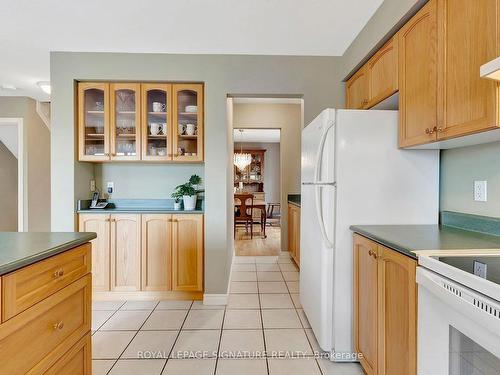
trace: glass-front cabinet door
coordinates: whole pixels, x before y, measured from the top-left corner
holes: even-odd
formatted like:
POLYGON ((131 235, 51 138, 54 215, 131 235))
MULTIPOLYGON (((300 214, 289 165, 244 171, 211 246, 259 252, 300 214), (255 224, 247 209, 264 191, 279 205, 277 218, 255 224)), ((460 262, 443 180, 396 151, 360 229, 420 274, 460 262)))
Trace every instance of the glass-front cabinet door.
POLYGON ((174 84, 173 87, 173 136, 173 160, 178 161, 189 161, 196 162, 203 161, 204 152, 203 147, 203 84, 174 84))
POLYGON ((141 145, 140 118, 140 84, 134 83, 112 83, 110 86, 111 109, 110 110, 110 152, 112 160, 140 160, 141 154, 140 149, 141 145))
POLYGON ((142 89, 142 121, 143 125, 142 130, 142 160, 163 161, 172 160, 173 155, 170 116, 172 107, 171 102, 172 84, 160 84, 148 83, 141 85, 142 89))
POLYGON ((80 82, 78 85, 78 106, 79 160, 84 161, 106 161, 110 159, 109 136, 109 84, 103 83, 80 82))

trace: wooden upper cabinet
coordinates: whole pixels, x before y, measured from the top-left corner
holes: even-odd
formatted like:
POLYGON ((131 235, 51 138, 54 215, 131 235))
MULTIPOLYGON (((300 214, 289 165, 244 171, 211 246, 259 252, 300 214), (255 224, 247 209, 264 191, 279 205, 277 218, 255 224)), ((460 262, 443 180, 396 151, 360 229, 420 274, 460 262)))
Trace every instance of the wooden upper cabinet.
POLYGON ((141 245, 140 241, 141 235, 141 223, 139 214, 113 214, 111 217, 111 291, 138 291, 141 287, 141 245))
POLYGON ((172 125, 171 121, 172 105, 172 84, 159 84, 149 83, 141 85, 142 96, 141 100, 142 108, 142 160, 155 161, 167 161, 172 160, 173 155, 172 142, 172 125))
POLYGON ((159 214, 142 214, 142 221, 142 290, 151 291, 167 291, 171 290, 172 246, 171 247, 172 239, 172 220, 171 215, 159 214))
POLYGON ((500 0, 439 0, 439 13, 442 20, 439 31, 441 47, 439 52, 440 70, 443 85, 440 89, 441 99, 441 118, 438 124, 438 139, 449 138, 499 127, 500 93, 498 82, 482 78, 479 74, 480 66, 500 55, 500 0))
POLYGON ((177 291, 203 291, 203 215, 199 214, 181 214, 179 215, 172 215, 172 290, 177 291))
POLYGON ((398 39, 396 35, 387 42, 383 47, 379 49, 373 57, 368 61, 367 66, 369 101, 367 106, 372 107, 395 93, 398 89, 398 39))
POLYGON ((407 22, 399 32, 399 108, 400 112, 399 133, 399 147, 404 147, 427 143, 436 139, 436 128, 438 124, 438 50, 437 17, 437 0, 430 0, 418 13, 407 22))
POLYGON ((178 161, 185 161, 196 162, 203 161, 204 156, 203 141, 204 134, 203 93, 203 84, 173 84, 173 91, 173 160, 178 161))
POLYGON ((365 65, 354 74, 346 83, 346 108, 351 109, 364 109, 368 108, 369 97, 368 84, 367 70, 367 66, 365 65))
POLYGON ((110 160, 110 128, 109 123, 110 117, 109 88, 109 84, 105 83, 79 82, 78 85, 78 149, 80 161, 106 161, 110 160))
POLYGON ((379 256, 378 269, 378 352, 378 374, 393 375, 407 374, 416 375, 417 321, 417 295, 416 272, 416 261, 407 256, 400 254, 395 251, 378 245, 379 256))
POLYGON ((110 291, 110 235, 110 214, 79 214, 79 232, 94 232, 97 234, 97 238, 91 241, 92 245, 92 253, 91 257, 92 261, 92 283, 94 291, 110 291))
POLYGON ((111 160, 129 161, 136 160, 140 160, 141 135, 140 96, 140 84, 132 83, 110 83, 110 148, 111 160))
POLYGON ((204 158, 204 99, 202 83, 189 84, 151 83, 104 83, 78 82, 78 137, 79 161, 101 162, 114 161, 191 162, 202 162, 204 158))
POLYGON ((354 340, 355 350, 363 355, 361 362, 364 369, 368 375, 372 375, 377 374, 378 360, 377 342, 378 310, 378 292, 377 287, 378 279, 377 244, 359 235, 354 235, 354 340))

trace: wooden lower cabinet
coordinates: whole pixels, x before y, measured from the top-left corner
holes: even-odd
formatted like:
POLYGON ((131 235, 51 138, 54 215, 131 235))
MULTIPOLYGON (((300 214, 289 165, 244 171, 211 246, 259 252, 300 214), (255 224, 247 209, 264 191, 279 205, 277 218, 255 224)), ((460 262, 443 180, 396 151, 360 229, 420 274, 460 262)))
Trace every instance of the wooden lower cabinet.
MULTIPOLYGON (((44 293, 48 290, 43 287, 34 289, 34 293, 40 297, 36 302, 9 319, 2 319, 0 326, 0 355, 1 361, 0 374, 91 374, 90 334, 91 324, 91 276, 88 268, 87 273, 60 289, 51 289, 51 293, 44 293)), ((67 257, 73 250, 71 250, 2 276, 2 282, 18 272, 23 277, 23 272, 32 270, 32 266, 38 265, 42 269, 47 266, 47 261, 57 269, 68 267, 67 257)), ((11 312, 16 310, 19 301, 15 299, 5 298, 2 289, 2 304, 6 304, 3 311, 11 312)), ((39 277, 40 273, 35 272, 35 276, 43 286, 43 278, 39 277)), ((88 250, 88 246, 83 246, 88 250)))
POLYGON ((288 206, 288 246, 290 254, 292 258, 299 267, 300 265, 300 207, 289 203, 288 206))
POLYGON ((141 289, 147 291, 167 291, 171 290, 172 266, 172 220, 171 215, 165 214, 143 214, 142 217, 142 280, 141 289))
POLYGON ((413 259, 376 243, 362 236, 355 234, 353 242, 354 249, 354 334, 355 350, 363 355, 361 363, 366 374, 391 375, 407 374, 412 375, 416 374, 416 359, 417 295, 416 272, 417 262, 413 259))
POLYGON ((203 215, 190 214, 188 215, 172 215, 172 289, 175 291, 203 291, 203 215))
POLYGON ((377 307, 378 293, 377 283, 378 279, 378 273, 377 260, 371 254, 377 254, 377 244, 361 236, 354 235, 354 317, 355 325, 354 336, 355 350, 363 355, 360 361, 365 372, 369 375, 377 374, 377 337, 378 311, 377 307))
POLYGON ((44 375, 90 375, 92 372, 92 363, 91 340, 91 334, 89 333, 76 344, 57 361, 44 375))
POLYGON ((111 258, 110 262, 111 266, 110 272, 111 278, 111 291, 139 291, 141 288, 141 219, 140 215, 134 214, 113 214, 111 217, 111 258))
POLYGON ((110 214, 79 214, 79 232, 94 232, 97 234, 97 238, 91 241, 92 247, 92 282, 94 291, 110 291, 110 235, 110 214))
POLYGON ((101 264, 93 264, 92 270, 94 279, 93 290, 109 297, 115 296, 119 293, 124 293, 124 298, 132 298, 143 292, 161 293, 178 292, 194 292, 199 293, 203 291, 204 256, 203 252, 204 222, 202 214, 110 214, 91 213, 79 215, 79 231, 96 231, 98 236, 94 241, 93 257, 101 264))

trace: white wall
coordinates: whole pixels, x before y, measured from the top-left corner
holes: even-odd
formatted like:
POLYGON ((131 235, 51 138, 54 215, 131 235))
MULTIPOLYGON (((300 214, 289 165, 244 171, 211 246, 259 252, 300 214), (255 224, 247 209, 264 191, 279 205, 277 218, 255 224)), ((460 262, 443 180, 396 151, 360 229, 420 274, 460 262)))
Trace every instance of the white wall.
MULTIPOLYGON (((6 147, 4 143, 0 141, 0 225, 0 231, 18 231, 18 162, 16 156, 6 147)), ((17 142, 17 128, 16 130, 16 144, 17 142)))

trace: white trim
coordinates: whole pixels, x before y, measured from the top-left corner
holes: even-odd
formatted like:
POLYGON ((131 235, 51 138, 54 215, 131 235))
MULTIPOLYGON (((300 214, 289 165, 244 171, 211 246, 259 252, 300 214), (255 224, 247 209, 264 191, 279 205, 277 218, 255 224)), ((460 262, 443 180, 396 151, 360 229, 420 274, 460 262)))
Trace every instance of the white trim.
POLYGON ((215 305, 227 305, 228 299, 228 295, 227 293, 225 294, 204 294, 203 297, 203 304, 212 306, 215 305))
POLYGON ((18 231, 26 231, 27 215, 27 195, 26 191, 27 185, 27 176, 25 176, 26 169, 25 164, 27 160, 24 148, 24 129, 23 118, 0 118, 0 124, 2 123, 17 124, 18 132, 17 136, 18 148, 18 161, 17 159, 18 167, 18 231))
POLYGON ((50 113, 46 113, 42 107, 44 105, 48 105, 50 110, 50 102, 44 102, 36 100, 36 111, 38 115, 49 130, 50 132, 50 113))

